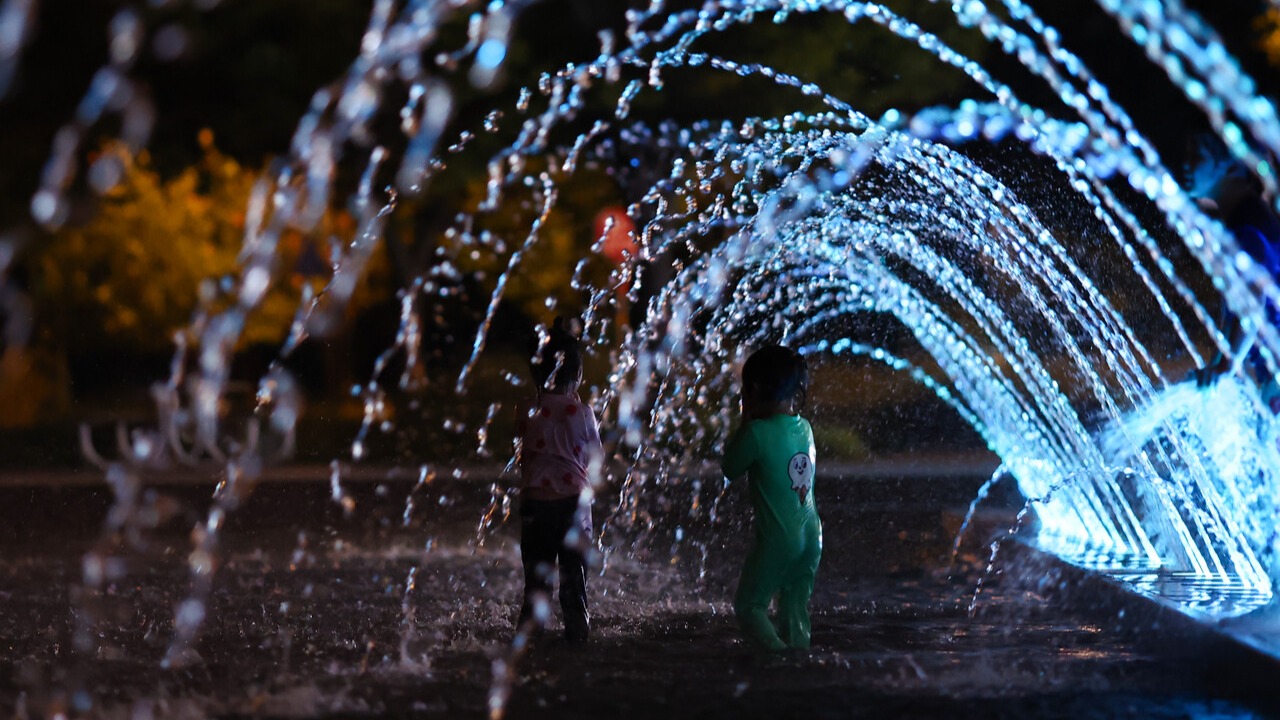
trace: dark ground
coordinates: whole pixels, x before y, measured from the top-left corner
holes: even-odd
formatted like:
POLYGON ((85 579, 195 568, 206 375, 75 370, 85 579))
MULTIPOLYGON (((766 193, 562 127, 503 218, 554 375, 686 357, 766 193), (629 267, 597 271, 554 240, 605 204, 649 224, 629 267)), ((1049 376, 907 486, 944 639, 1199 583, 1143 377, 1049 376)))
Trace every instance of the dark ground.
MULTIPOLYGON (((162 511, 152 524, 144 512, 134 547, 101 535, 111 493, 93 477, 8 478, 0 487, 0 716, 51 717, 87 701, 101 717, 484 717, 505 688, 494 680, 495 660, 514 662, 507 717, 770 717, 1238 718, 1267 716, 1276 709, 1259 703, 1258 687, 1280 679, 1280 672, 1175 628, 1124 622, 1123 602, 1092 585, 1086 593, 1055 593, 1056 570, 1016 560, 986 577, 973 617, 968 611, 989 552, 982 540, 1012 522, 1016 498, 995 496, 970 531, 957 564, 949 564, 951 543, 980 476, 898 477, 883 471, 821 480, 817 490, 827 543, 814 602, 813 650, 762 658, 738 640, 728 603, 745 543, 743 499, 732 488, 716 507, 711 489, 698 498, 700 511, 690 518, 690 484, 645 489, 631 530, 612 524, 604 537, 613 547, 604 574, 591 578, 595 635, 587 648, 569 648, 550 630, 521 655, 509 650, 519 575, 513 523, 498 524, 476 543, 491 480, 440 479, 413 493, 410 527, 401 527, 416 469, 385 477, 375 470, 343 485, 356 505, 348 518, 333 500, 326 468, 294 470, 262 485, 225 522, 204 629, 186 668, 160 667, 174 629, 174 606, 191 592, 192 527, 207 515, 213 485, 175 476, 153 478, 141 508, 162 511), (120 563, 101 593, 86 593, 83 558, 94 545, 120 563), (84 652, 74 651, 76 626, 94 630, 84 652)), ((595 513, 599 530, 617 498, 600 498, 595 513)))

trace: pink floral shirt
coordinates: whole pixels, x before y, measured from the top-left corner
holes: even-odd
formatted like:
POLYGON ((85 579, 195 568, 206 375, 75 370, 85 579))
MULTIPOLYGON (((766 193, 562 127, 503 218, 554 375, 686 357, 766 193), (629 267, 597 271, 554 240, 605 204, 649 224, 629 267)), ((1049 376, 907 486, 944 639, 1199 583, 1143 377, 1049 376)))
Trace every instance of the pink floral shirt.
POLYGON ((520 461, 523 495, 533 499, 551 500, 577 496, 589 486, 588 467, 592 458, 602 452, 597 421, 591 408, 572 395, 543 393, 539 404, 521 419, 518 430, 522 440, 520 461))

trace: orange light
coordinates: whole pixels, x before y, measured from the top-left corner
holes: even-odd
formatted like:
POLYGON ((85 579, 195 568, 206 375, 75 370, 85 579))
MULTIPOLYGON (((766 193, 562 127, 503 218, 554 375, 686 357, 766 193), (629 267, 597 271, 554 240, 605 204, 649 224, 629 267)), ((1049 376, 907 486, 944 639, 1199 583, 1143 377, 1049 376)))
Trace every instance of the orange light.
POLYGON ((615 263, 621 263, 626 257, 635 255, 637 250, 635 239, 635 224, 621 206, 608 206, 600 210, 594 218, 594 231, 596 240, 605 235, 601 248, 602 254, 615 263), (606 227, 611 217, 614 222, 605 237, 606 227))

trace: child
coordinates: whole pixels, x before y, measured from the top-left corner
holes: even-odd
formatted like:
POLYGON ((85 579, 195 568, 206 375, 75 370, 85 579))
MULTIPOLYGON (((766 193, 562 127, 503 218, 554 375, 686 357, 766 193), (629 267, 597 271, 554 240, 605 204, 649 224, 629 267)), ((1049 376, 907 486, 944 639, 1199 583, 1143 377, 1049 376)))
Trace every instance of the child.
POLYGON ((568 643, 577 645, 586 642, 590 628, 586 588, 586 563, 583 551, 592 536, 590 504, 588 466, 603 456, 597 423, 591 408, 578 399, 577 390, 582 378, 582 361, 577 339, 565 328, 564 318, 557 318, 547 341, 531 361, 531 370, 536 386, 536 402, 520 424, 521 445, 518 460, 521 472, 521 548, 525 587, 518 626, 522 628, 535 616, 537 598, 550 596, 553 574, 558 561, 560 581, 559 597, 568 643))
POLYGON ((808 380, 806 362, 797 352, 785 347, 771 344, 750 355, 742 370, 742 423, 728 441, 722 463, 723 475, 732 479, 748 474, 756 535, 744 565, 734 603, 735 613, 746 638, 767 650, 810 647, 810 620, 808 606, 822 549, 822 530, 812 490, 815 471, 815 448, 810 424, 798 414, 806 398, 808 380), (768 616, 769 605, 777 596, 780 633, 768 616))

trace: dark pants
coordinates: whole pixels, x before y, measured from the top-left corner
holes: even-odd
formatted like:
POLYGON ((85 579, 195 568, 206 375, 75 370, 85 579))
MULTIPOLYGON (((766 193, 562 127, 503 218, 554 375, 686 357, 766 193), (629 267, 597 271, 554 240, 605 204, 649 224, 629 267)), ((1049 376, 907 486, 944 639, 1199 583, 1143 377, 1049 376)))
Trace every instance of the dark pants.
POLYGON ((544 602, 549 600, 552 587, 552 575, 559 564, 559 597, 567 640, 572 643, 586 642, 589 631, 589 614, 586 589, 586 563, 583 550, 589 545, 592 531, 589 509, 579 510, 578 497, 559 500, 543 500, 523 499, 521 503, 521 548, 525 582, 524 596, 518 624, 522 627, 535 615, 535 604, 540 596, 544 602))

